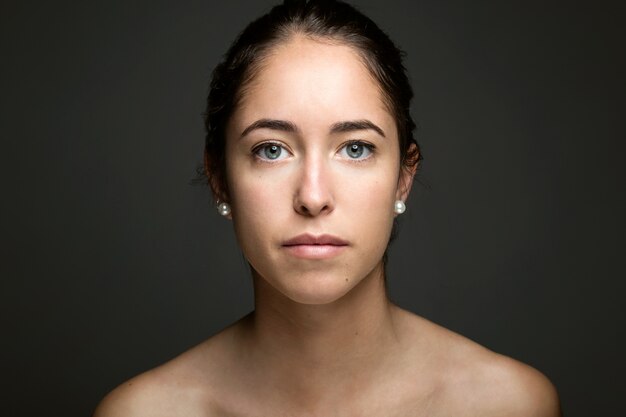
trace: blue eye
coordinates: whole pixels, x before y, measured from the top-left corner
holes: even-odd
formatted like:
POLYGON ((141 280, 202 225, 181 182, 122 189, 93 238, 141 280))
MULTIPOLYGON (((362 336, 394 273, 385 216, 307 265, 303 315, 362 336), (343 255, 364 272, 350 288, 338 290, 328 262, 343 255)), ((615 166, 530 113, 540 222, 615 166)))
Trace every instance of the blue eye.
POLYGON ((356 142, 352 142, 347 144, 343 147, 341 151, 342 155, 345 154, 349 159, 362 160, 367 158, 371 155, 373 146, 369 145, 362 142, 356 142))
POLYGON ((273 160, 278 158, 281 154, 282 150, 279 146, 275 145, 268 145, 263 148, 263 152, 266 157, 273 160))
POLYGON ((261 159, 268 160, 272 161, 282 159, 288 155, 280 144, 274 143, 265 143, 258 147, 254 151, 255 155, 261 159))

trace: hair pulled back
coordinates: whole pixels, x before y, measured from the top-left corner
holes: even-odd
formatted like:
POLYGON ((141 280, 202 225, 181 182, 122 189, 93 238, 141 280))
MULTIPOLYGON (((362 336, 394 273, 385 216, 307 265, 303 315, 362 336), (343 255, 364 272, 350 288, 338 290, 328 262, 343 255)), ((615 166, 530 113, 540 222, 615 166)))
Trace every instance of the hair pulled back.
POLYGON ((213 72, 205 115, 206 137, 204 159, 204 173, 217 199, 228 200, 228 188, 225 173, 225 148, 227 123, 245 92, 246 87, 254 77, 268 53, 273 47, 298 35, 341 43, 354 48, 373 77, 377 80, 386 106, 395 119, 400 147, 401 166, 406 169, 415 169, 421 157, 417 143, 413 136, 415 124, 410 114, 410 104, 413 94, 402 60, 404 54, 374 22, 351 6, 339 0, 286 0, 281 4, 273 7, 271 11, 249 24, 237 38, 213 72))

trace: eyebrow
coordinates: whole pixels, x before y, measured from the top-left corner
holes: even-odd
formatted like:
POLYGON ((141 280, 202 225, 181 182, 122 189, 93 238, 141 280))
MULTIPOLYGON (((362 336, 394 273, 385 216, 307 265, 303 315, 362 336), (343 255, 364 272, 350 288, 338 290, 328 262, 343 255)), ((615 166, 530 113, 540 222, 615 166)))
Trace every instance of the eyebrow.
POLYGON ((241 135, 242 138, 251 132, 251 131, 264 128, 269 129, 287 132, 296 133, 300 131, 295 124, 291 122, 282 120, 270 119, 261 119, 254 122, 245 128, 241 135))
POLYGON ((349 132, 361 130, 373 130, 383 137, 386 137, 383 130, 371 121, 364 119, 361 120, 337 122, 331 126, 330 132, 333 133, 349 132))
MULTIPOLYGON (((240 137, 244 137, 252 131, 258 129, 263 129, 263 128, 293 133, 299 133, 300 131, 294 123, 285 120, 269 119, 259 119, 244 129, 240 137)), ((383 137, 386 137, 383 130, 378 126, 372 122, 366 119, 360 119, 362 120, 344 121, 338 122, 333 124, 330 129, 330 133, 338 133, 351 132, 361 130, 373 130, 383 137)))

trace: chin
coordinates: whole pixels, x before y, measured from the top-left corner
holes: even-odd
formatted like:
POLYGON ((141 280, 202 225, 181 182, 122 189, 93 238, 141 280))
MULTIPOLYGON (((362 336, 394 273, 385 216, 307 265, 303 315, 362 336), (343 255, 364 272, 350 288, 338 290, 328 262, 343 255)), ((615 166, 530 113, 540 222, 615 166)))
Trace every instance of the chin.
POLYGON ((346 281, 346 278, 342 276, 335 276, 331 278, 327 276, 308 275, 300 276, 296 282, 289 282, 288 285, 281 285, 281 282, 270 283, 277 291, 294 302, 301 304, 312 305, 323 305, 332 303, 338 300, 350 292, 357 283, 353 280, 346 281))
POLYGON ((300 292, 293 294, 286 295, 293 301, 300 304, 311 305, 323 305, 330 304, 338 300, 348 293, 349 289, 348 290, 339 292, 337 291, 319 292, 321 291, 309 292, 300 292))

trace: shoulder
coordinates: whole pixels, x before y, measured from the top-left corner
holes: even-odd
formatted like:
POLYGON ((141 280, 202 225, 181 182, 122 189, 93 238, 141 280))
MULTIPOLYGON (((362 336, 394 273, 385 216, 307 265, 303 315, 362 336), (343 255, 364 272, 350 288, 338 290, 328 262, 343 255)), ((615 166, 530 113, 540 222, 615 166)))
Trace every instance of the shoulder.
POLYGON ((561 415, 559 401, 556 389, 546 376, 532 367, 509 357, 494 352, 465 337, 417 316, 416 323, 426 342, 422 345, 422 352, 429 352, 430 374, 434 383, 432 402, 438 404, 437 409, 445 410, 444 415, 465 415, 525 417, 557 417, 561 415))
POLYGON ((229 337, 228 332, 224 331, 164 364, 130 379, 113 390, 103 399, 96 409, 93 417, 132 417, 136 416, 169 417, 177 415, 192 416, 209 416, 224 415, 217 399, 220 397, 220 386, 225 374, 220 364, 224 361, 224 339, 229 337))
POLYGON ((109 393, 101 402, 95 410, 94 417, 129 417, 150 415, 156 417, 162 416, 183 415, 193 416, 205 415, 213 408, 210 399, 201 388, 202 384, 180 370, 168 363, 164 365, 137 376, 122 384, 109 393))
POLYGON ((561 415, 558 396, 555 388, 545 375, 533 368, 516 360, 487 350, 479 351, 474 355, 469 356, 456 372, 451 369, 448 374, 449 388, 448 393, 453 403, 466 410, 473 410, 472 414, 484 416, 557 417, 561 415))
POLYGON ((112 391, 103 399, 95 410, 94 417, 138 416, 144 414, 161 415, 159 411, 167 401, 160 394, 167 390, 165 386, 158 381, 154 376, 153 371, 148 371, 127 381, 116 388, 112 391))
POLYGON ((472 401, 473 408, 482 415, 494 416, 557 417, 561 415, 559 401, 556 389, 546 376, 530 366, 508 357, 488 351, 475 358, 475 363, 468 365, 465 373, 460 375, 455 382, 459 391, 459 398, 466 402, 468 398, 472 401))
POLYGON ((451 397, 460 409, 473 410, 475 415, 490 416, 557 417, 561 415, 559 401, 556 389, 546 376, 534 368, 514 359, 491 351, 472 341, 466 339, 453 349, 446 377, 451 397))

